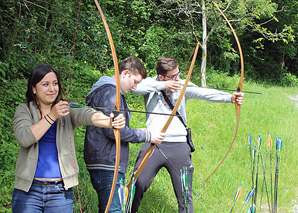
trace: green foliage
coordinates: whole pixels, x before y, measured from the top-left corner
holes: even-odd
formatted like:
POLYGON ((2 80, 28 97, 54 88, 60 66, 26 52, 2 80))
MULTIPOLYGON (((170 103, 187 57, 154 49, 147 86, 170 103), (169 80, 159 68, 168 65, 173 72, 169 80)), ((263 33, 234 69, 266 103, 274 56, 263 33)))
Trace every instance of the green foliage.
MULTIPOLYGON (((194 48, 194 43, 191 42, 191 38, 187 36, 181 36, 178 30, 174 28, 172 29, 167 29, 158 25, 152 25, 147 31, 142 43, 144 44, 139 49, 140 57, 147 57, 145 62, 149 70, 155 69, 157 60, 160 56, 170 56, 175 57, 179 60, 187 60, 190 55, 192 48, 194 48), (171 39, 167 38, 171 37, 171 39)), ((149 74, 151 76, 156 74, 156 71, 150 71, 149 74)), ((182 68, 184 63, 179 63, 182 64, 182 68)))
MULTIPOLYGON (((297 76, 297 69, 298 71, 296 60, 294 55, 297 55, 297 41, 294 40, 297 38, 297 26, 290 23, 297 23, 297 13, 294 8, 298 7, 297 1, 288 0, 284 1, 279 1, 274 1, 274 11, 268 4, 269 11, 274 19, 273 18, 266 21, 265 15, 259 18, 254 24, 256 30, 252 33, 249 32, 244 35, 242 41, 242 46, 247 47, 244 51, 244 55, 246 55, 250 58, 245 60, 247 64, 255 69, 249 69, 249 75, 251 78, 260 82, 264 82, 279 85, 283 82, 284 73, 290 73, 297 76), (263 32, 262 36, 258 36, 259 32, 263 32), (264 26, 268 30, 262 30, 264 26), (265 50, 257 49, 260 47, 265 50)), ((268 10, 266 5, 264 12, 268 10)))
POLYGON ((148 29, 143 42, 143 46, 139 48, 140 54, 142 56, 146 56, 147 66, 151 68, 153 70, 156 65, 156 56, 160 56, 165 55, 165 52, 164 52, 159 48, 164 42, 168 37, 168 34, 164 28, 154 25, 148 29))
MULTIPOLYGON (((17 105, 24 102, 27 79, 33 66, 43 63, 51 64, 60 70, 64 88, 67 93, 67 98, 83 104, 92 85, 103 75, 111 75, 114 71, 110 48, 102 22, 93 2, 82 2, 75 47, 73 45, 78 9, 78 1, 51 0, 47 1, 11 1, 0 1, 0 99, 0 160, 1 166, 0 185, 0 212, 10 208, 14 179, 14 172, 19 146, 14 136, 11 124, 17 105)), ((297 196, 294 181, 296 176, 294 162, 295 156, 291 151, 297 148, 294 142, 296 135, 296 108, 292 107, 287 98, 288 94, 296 95, 298 69, 297 46, 298 19, 297 12, 298 2, 294 0, 285 0, 263 1, 233 1, 226 13, 237 32, 243 50, 245 63, 245 90, 267 92, 267 96, 251 96, 247 93, 245 103, 241 109, 241 122, 237 140, 246 142, 247 130, 255 134, 261 132, 264 136, 269 131, 282 134, 291 147, 287 151, 288 157, 282 163, 289 168, 285 171, 290 177, 288 185, 281 181, 281 209, 287 212, 291 197, 297 196), (294 88, 271 88, 276 85, 285 87, 289 86, 294 88), (264 86, 252 83, 247 81, 260 83, 264 86)), ((195 37, 201 34, 201 15, 198 8, 202 1, 193 1, 197 5, 183 5, 197 12, 187 13, 182 8, 183 1, 120 1, 105 0, 100 2, 112 33, 119 61, 131 55, 141 58, 146 66, 150 76, 155 75, 156 59, 163 55, 176 57, 180 64, 181 70, 185 68, 196 42, 195 37)), ((234 126, 234 119, 226 117, 234 111, 231 106, 194 101, 188 104, 188 114, 190 125, 200 128, 193 134, 198 151, 193 156, 195 167, 195 191, 199 198, 194 196, 195 208, 200 212, 216 212, 220 208, 226 208, 240 182, 250 176, 246 173, 247 161, 242 157, 247 154, 242 143, 236 145, 240 152, 234 152, 224 165, 242 165, 221 169, 221 173, 208 184, 201 184, 210 169, 207 165, 215 165, 226 142, 230 140, 234 126), (192 109, 203 109, 199 114, 192 109), (231 177, 239 171, 239 175, 231 177), (223 132, 217 129, 228 130, 223 132)), ((236 88, 239 76, 239 60, 237 46, 229 29, 224 23, 218 22, 214 33, 209 36, 208 44, 207 83, 209 87, 226 88, 236 88)), ((162 170, 146 194, 141 208, 141 212, 176 212, 176 203, 166 171, 162 170)), ((80 192, 84 211, 97 212, 96 195, 90 184, 83 159, 84 127, 76 131, 77 153, 80 169, 80 192)), ((144 110, 142 97, 125 94, 132 109, 144 110)), ((145 127, 145 115, 132 113, 131 127, 145 127)), ((132 173, 132 168, 141 145, 133 145, 131 151, 131 159, 129 163, 128 178, 132 173)), ((200 86, 199 55, 192 80, 200 86)), ((209 30, 218 19, 212 11, 207 23, 209 30)), ((211 11, 211 1, 205 1, 207 12, 211 11)), ((226 8, 228 1, 222 1, 221 7, 226 8)))
POLYGON ((76 129, 75 134, 76 155, 78 160, 79 170, 78 178, 79 182, 79 186, 73 188, 74 194, 74 212, 80 212, 80 206, 81 204, 82 211, 85 212, 98 212, 98 206, 97 208, 98 203, 97 194, 95 190, 93 188, 90 180, 90 176, 85 164, 84 159, 84 145, 85 127, 80 127, 76 129), (80 196, 80 203, 78 197, 79 199, 78 193, 80 196))
MULTIPOLYGON (((98 70, 97 70, 92 66, 86 63, 77 63, 72 65, 72 71, 70 74, 70 78, 69 85, 68 82, 67 81, 63 82, 66 84, 67 83, 68 85, 65 85, 65 88, 69 88, 67 96, 67 98, 71 100, 81 104, 85 104, 85 99, 89 92, 93 84, 102 76, 102 72, 98 70), (79 81, 76 79, 80 79, 79 81)), ((69 72, 68 74, 67 78, 69 78, 69 72)))
POLYGON ((284 73, 284 75, 282 79, 281 80, 281 86, 292 86, 297 87, 298 85, 298 80, 296 76, 289 73, 284 73))
MULTIPOLYGON (((101 71, 110 69, 113 65, 110 48, 101 19, 92 2, 83 2, 81 6, 75 48, 73 42, 78 12, 78 1, 54 1, 48 2, 39 2, 35 4, 13 1, 5 1, 0 4, 1 19, 0 56, 0 80, 5 81, 10 79, 27 77, 32 67, 41 63, 53 64, 63 71, 68 72, 71 58, 79 63, 85 63, 101 71)), ((187 61, 195 44, 195 36, 200 35, 201 28, 200 13, 196 13, 189 17, 188 12, 199 8, 194 4, 186 5, 182 2, 172 1, 163 2, 127 1, 106 1, 100 2, 111 30, 118 56, 120 61, 128 56, 133 55, 142 59, 149 70, 149 74, 153 74, 157 58, 163 55, 175 56, 182 65, 187 61)), ((296 23, 297 19, 294 8, 298 7, 296 2, 288 1, 260 1, 232 2, 227 13, 228 18, 246 16, 241 22, 233 23, 241 42, 244 53, 246 67, 252 67, 245 76, 262 82, 266 81, 279 84, 285 71, 297 76, 297 46, 294 39, 297 31, 296 23), (261 24, 269 18, 273 19, 266 26, 261 24), (247 24, 254 30, 248 32, 247 24), (258 49, 261 45, 266 51, 258 49), (278 29, 279 33, 275 34, 275 29, 278 29), (281 7, 286 9, 278 11, 281 7)), ((208 38, 208 65, 227 73, 231 76, 238 72, 239 62, 238 52, 235 42, 229 29, 225 24, 217 23, 216 31, 208 38)), ((212 27, 215 22, 214 14, 210 12, 208 27, 212 27)), ((206 1, 207 13, 211 8, 211 1, 206 1)), ((221 7, 228 6, 223 3, 221 7)))
POLYGON ((239 81, 240 76, 234 75, 236 76, 230 77, 225 73, 221 73, 218 71, 213 70, 209 70, 207 76, 207 80, 208 86, 216 88, 231 89, 231 88, 236 89, 239 81))
POLYGON ((18 104, 24 102, 24 98, 25 99, 23 90, 26 88, 26 82, 23 80, 18 80, 3 84, 2 83, 1 87, 0 94, 1 98, 0 103, 1 108, 0 113, 0 157, 0 165, 1 163, 0 172, 0 183, 2 187, 0 187, 0 209, 5 208, 9 209, 11 205, 11 197, 13 189, 14 181, 14 171, 19 149, 19 143, 15 140, 12 126, 12 122, 15 110, 18 104))

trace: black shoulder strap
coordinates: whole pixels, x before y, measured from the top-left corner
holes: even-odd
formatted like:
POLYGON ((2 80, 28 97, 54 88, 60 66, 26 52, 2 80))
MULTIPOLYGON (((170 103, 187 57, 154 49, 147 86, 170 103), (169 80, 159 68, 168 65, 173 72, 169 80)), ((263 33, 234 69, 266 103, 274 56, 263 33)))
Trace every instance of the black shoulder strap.
MULTIPOLYGON (((165 100, 168 104, 173 111, 174 106, 173 105, 163 90, 161 92, 165 100)), ((177 117, 178 117, 185 127, 187 127, 178 111, 176 111, 176 113, 177 117)))

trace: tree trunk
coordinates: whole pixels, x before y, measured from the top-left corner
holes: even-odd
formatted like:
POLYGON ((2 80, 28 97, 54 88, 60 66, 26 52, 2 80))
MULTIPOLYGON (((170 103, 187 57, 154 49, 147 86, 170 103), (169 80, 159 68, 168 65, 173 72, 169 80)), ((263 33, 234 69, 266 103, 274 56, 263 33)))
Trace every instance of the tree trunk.
POLYGON ((202 0, 202 48, 202 54, 201 71, 201 85, 202 87, 206 87, 207 86, 206 81, 206 73, 207 55, 207 28, 206 17, 205 4, 205 0, 202 0))

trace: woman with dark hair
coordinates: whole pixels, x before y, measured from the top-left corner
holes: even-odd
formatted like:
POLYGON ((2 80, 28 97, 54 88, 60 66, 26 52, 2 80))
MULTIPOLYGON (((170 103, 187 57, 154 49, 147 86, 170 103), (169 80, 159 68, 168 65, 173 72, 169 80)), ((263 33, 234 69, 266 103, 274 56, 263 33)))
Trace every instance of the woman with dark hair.
POLYGON ((15 182, 12 203, 12 212, 69 212, 73 212, 73 196, 72 187, 78 184, 77 176, 78 172, 78 167, 75 155, 74 146, 74 129, 79 126, 84 125, 92 125, 100 127, 122 129, 125 125, 125 119, 122 114, 118 115, 112 122, 113 114, 108 117, 102 113, 89 108, 70 108, 67 101, 63 100, 63 92, 59 75, 55 68, 48 65, 38 65, 32 71, 29 78, 26 95, 27 103, 20 104, 16 110, 13 122, 14 131, 16 138, 21 145, 15 172, 15 182))

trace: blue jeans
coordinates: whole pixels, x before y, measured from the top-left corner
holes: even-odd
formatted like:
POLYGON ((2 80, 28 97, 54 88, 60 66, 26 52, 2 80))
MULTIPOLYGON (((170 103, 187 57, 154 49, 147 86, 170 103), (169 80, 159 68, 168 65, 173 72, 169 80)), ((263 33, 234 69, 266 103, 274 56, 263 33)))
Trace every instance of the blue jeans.
POLYGON ((12 213, 36 213, 38 212, 53 213, 65 212, 66 213, 73 212, 73 193, 72 188, 67 190, 64 189, 64 185, 62 181, 57 182, 57 181, 50 182, 33 180, 32 186, 28 192, 21 191, 23 190, 14 189, 13 193, 12 202, 12 213))
MULTIPOLYGON (((91 182, 98 195, 99 208, 99 212, 104 212, 108 201, 112 185, 114 171, 96 170, 89 170, 90 175, 91 179, 91 182)), ((113 213, 117 212, 121 213, 121 206, 118 194, 118 190, 120 186, 119 182, 122 177, 123 181, 125 179, 125 175, 121 173, 118 173, 117 183, 112 201, 111 205, 109 209, 109 212, 113 212, 113 213)))

